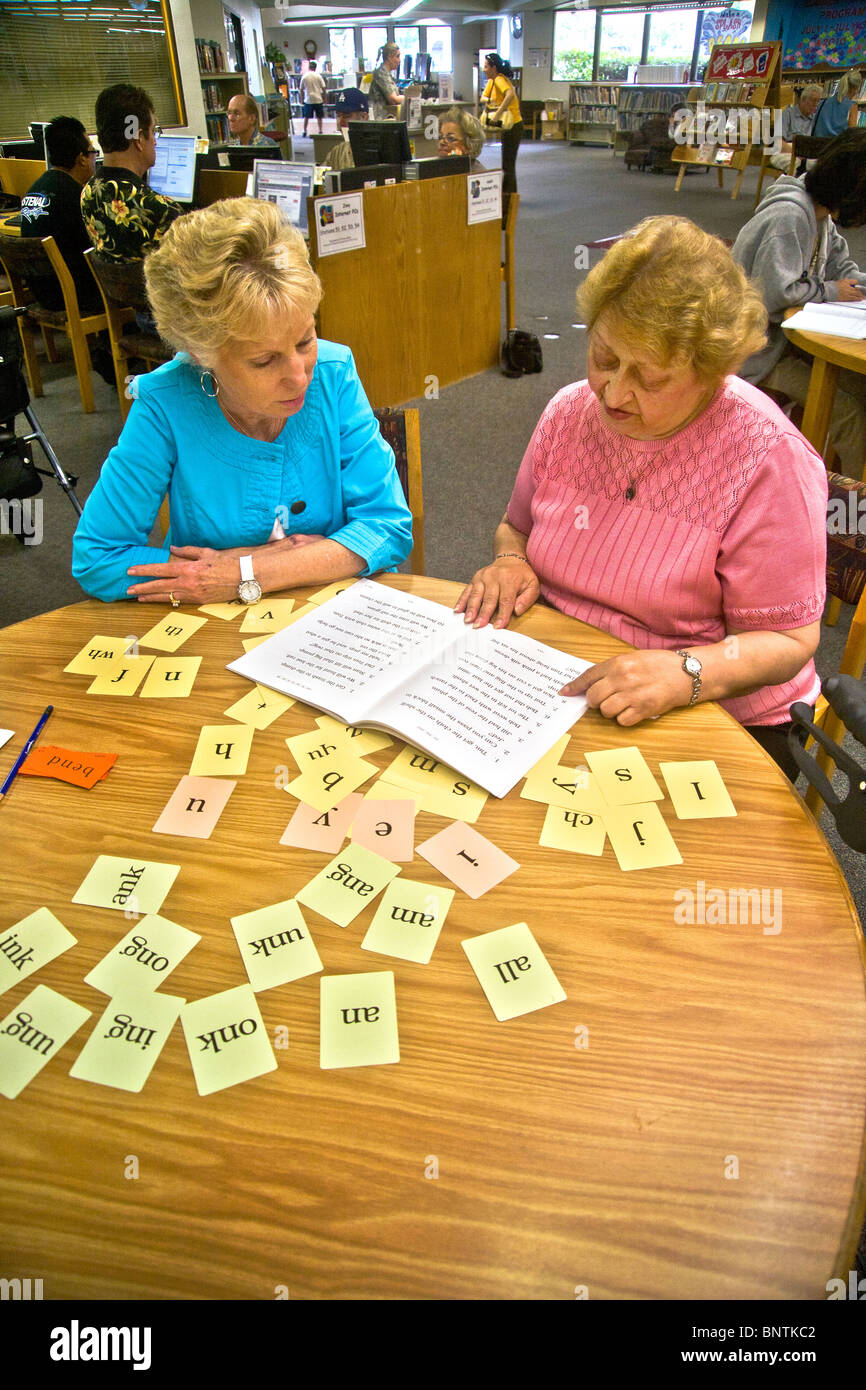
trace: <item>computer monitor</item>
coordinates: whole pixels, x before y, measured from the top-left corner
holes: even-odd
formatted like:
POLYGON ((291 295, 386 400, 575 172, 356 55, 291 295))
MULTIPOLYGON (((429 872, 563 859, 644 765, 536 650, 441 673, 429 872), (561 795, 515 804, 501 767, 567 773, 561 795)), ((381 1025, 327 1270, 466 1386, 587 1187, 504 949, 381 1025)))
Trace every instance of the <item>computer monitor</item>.
POLYGON ((228 156, 228 168, 252 173, 255 162, 265 160, 282 161, 283 157, 279 146, 275 143, 264 146, 247 146, 210 143, 207 155, 216 155, 217 159, 211 167, 225 167, 225 161, 218 157, 224 154, 228 156))
POLYGON ((192 204, 195 184, 196 164, 196 137, 159 135, 156 141, 156 160, 149 173, 149 186, 154 191, 169 197, 178 202, 192 204))
POLYGON ((29 122, 29 130, 31 139, 37 151, 36 158, 46 160, 45 140, 44 138, 45 126, 49 123, 41 122, 29 122))
POLYGON ((256 160, 254 167, 253 197, 276 204, 289 222, 306 235, 308 231, 307 200, 313 194, 316 168, 314 164, 265 161, 256 160))
POLYGON ((352 121, 348 127, 349 139, 355 166, 378 164, 401 164, 411 161, 407 123, 394 121, 352 121))
POLYGON ((416 56, 415 69, 415 79, 417 82, 424 83, 430 80, 432 61, 431 55, 427 53, 420 53, 416 56))

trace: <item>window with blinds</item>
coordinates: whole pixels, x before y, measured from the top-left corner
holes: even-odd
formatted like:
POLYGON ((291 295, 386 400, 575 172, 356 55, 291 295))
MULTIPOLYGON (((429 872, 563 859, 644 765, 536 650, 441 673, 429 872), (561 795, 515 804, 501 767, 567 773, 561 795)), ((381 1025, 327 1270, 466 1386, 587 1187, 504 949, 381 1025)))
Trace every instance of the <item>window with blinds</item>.
POLYGON ((104 87, 125 81, 144 88, 152 99, 158 122, 164 126, 185 124, 176 53, 167 0, 63 0, 4 0, 0 7, 0 139, 27 138, 29 121, 48 121, 59 115, 78 117, 89 131, 95 131, 95 99, 104 87))

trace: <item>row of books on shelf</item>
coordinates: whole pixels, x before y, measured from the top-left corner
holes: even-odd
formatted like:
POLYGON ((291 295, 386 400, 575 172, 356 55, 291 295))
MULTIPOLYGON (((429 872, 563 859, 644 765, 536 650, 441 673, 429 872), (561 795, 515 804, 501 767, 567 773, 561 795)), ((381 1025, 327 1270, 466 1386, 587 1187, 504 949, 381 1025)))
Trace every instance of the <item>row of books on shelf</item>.
POLYGON ((210 83, 204 82, 202 86, 203 101, 206 111, 211 112, 224 111, 229 98, 226 93, 225 88, 216 83, 210 83))
POLYGON ((648 112, 659 111, 666 112, 681 104, 686 88, 675 88, 668 91, 634 90, 626 90, 621 87, 620 92, 619 111, 641 111, 648 112))
POLYGON ((670 115, 666 110, 658 113, 618 113, 616 123, 617 133, 627 133, 640 131, 650 114, 670 115))
POLYGON ((195 44, 198 64, 200 71, 209 71, 222 72, 226 71, 224 56, 221 45, 217 42, 195 38, 195 44))
POLYGON ((596 123, 602 123, 613 124, 616 112, 614 106, 591 106, 581 104, 573 106, 571 112, 571 124, 596 123))
POLYGON ((577 105, 589 104, 594 105, 615 105, 617 101, 618 86, 593 84, 585 87, 572 86, 570 90, 571 94, 571 105, 577 105))
POLYGON ((699 99, 705 102, 746 102, 752 99, 756 91, 762 88, 762 84, 746 82, 718 82, 705 84, 699 94, 699 99))

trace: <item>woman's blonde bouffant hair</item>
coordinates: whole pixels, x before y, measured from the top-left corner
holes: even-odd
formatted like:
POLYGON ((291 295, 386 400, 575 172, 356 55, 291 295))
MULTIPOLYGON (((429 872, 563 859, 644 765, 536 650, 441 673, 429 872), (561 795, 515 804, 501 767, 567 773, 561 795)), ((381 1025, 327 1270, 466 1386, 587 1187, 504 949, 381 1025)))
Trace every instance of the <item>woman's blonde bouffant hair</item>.
POLYGON ((590 331, 603 314, 613 320, 618 330, 661 365, 689 365, 706 382, 718 383, 766 343, 767 315, 761 295, 734 261, 724 243, 683 217, 661 216, 644 220, 612 246, 578 289, 578 306, 590 331))
POLYGON ((148 294, 160 338, 174 349, 186 351, 205 366, 212 365, 216 353, 230 340, 253 341, 273 316, 305 319, 316 312, 322 295, 321 283, 311 268, 304 239, 272 203, 250 198, 227 199, 180 217, 169 227, 158 248, 148 255, 143 266, 148 294))

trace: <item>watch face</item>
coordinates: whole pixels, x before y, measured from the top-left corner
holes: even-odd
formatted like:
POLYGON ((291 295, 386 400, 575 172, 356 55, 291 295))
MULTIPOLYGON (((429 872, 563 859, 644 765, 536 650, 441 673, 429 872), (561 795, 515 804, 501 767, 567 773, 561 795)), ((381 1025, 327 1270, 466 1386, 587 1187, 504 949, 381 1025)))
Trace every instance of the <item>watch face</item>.
POLYGON ((688 656, 684 662, 684 667, 687 673, 693 676, 700 675, 702 670, 701 663, 692 656, 688 656))
POLYGON ((250 604, 257 602, 261 597, 262 592, 261 587, 255 579, 249 580, 242 580, 238 587, 238 596, 243 603, 250 604))

